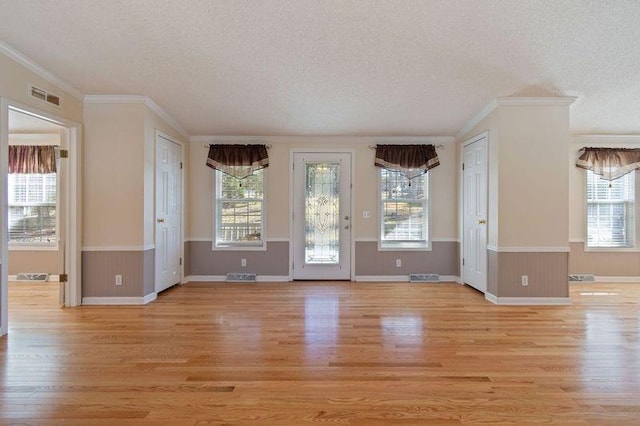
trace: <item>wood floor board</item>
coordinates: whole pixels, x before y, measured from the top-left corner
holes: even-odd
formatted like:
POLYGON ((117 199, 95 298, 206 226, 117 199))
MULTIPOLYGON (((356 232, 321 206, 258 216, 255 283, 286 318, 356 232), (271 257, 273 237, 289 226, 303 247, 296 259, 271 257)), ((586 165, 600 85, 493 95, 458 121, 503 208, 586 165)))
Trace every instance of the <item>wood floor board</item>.
POLYGON ((495 306, 469 287, 452 284, 298 282, 267 285, 253 284, 191 283, 164 291, 155 302, 144 306, 91 306, 59 308, 57 284, 9 284, 9 334, 0 340, 0 425, 227 425, 234 424, 301 425, 313 423, 368 426, 383 425, 479 424, 640 425, 640 284, 572 284, 570 306, 495 306))

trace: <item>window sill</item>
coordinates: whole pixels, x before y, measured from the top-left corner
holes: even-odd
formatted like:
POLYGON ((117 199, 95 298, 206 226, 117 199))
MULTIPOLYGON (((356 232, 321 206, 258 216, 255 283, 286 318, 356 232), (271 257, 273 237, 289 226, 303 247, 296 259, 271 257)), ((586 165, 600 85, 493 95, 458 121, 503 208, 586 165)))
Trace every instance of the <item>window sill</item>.
POLYGON ((9 251, 58 251, 59 249, 58 245, 52 245, 54 246, 46 245, 11 245, 11 244, 7 246, 9 251))
POLYGON ((628 253, 640 252, 640 247, 609 247, 611 248, 605 247, 587 247, 585 244, 584 248, 584 252, 588 252, 611 253, 621 253, 630 252, 628 253))
POLYGON ((391 243, 382 243, 378 242, 378 251, 432 251, 431 243, 401 243, 395 244, 391 243))
POLYGON ((227 245, 218 245, 214 242, 212 245, 212 251, 266 251, 266 242, 259 245, 244 245, 240 244, 234 245, 231 244, 227 245))

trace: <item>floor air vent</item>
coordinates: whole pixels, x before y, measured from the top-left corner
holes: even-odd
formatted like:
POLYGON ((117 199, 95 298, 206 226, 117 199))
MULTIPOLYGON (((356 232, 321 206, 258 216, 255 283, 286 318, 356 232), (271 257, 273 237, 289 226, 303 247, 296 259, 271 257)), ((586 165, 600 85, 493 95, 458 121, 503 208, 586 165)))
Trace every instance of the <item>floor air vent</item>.
POLYGON ((47 282, 49 279, 49 274, 47 273, 18 273, 16 276, 16 281, 19 282, 47 282))
POLYGON ((412 282, 439 282, 440 278, 439 274, 410 274, 409 277, 409 281, 412 282))
POLYGON ((254 273, 227 273, 225 282, 234 282, 238 283, 247 282, 256 282, 256 274, 254 273))
POLYGON ((590 274, 570 274, 569 277, 569 281, 572 282, 595 282, 595 278, 594 275, 590 274))

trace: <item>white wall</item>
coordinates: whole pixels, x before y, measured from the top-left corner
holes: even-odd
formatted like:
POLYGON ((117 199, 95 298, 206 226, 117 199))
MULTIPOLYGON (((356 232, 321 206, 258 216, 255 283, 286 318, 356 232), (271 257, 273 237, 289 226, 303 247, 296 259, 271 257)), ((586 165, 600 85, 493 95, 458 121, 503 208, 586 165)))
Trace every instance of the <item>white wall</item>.
POLYGON ((12 101, 20 103, 55 115, 75 122, 82 123, 83 119, 83 100, 75 97, 31 71, 2 53, 0 53, 0 92, 0 96, 4 97, 12 101), (42 101, 34 98, 28 95, 30 85, 34 85, 38 87, 49 91, 61 97, 63 102, 59 108, 42 101))
POLYGON ((568 247, 568 199, 569 195, 568 170, 566 163, 566 153, 569 142, 569 107, 564 106, 501 106, 499 114, 500 131, 499 166, 499 247, 568 247))
MULTIPOLYGON (((291 213, 289 188, 291 165, 291 150, 296 149, 346 149, 355 151, 353 193, 353 227, 355 240, 376 240, 379 231, 378 218, 379 212, 377 195, 378 169, 374 165, 374 151, 368 146, 384 142, 365 137, 267 137, 253 139, 257 142, 271 145, 269 152, 270 164, 266 171, 266 239, 289 239, 290 224, 289 220, 291 213), (362 210, 371 211, 371 219, 362 219, 362 210)), ((457 236, 457 204, 456 189, 457 181, 455 144, 447 142, 445 148, 437 150, 441 165, 430 171, 431 199, 431 215, 432 239, 456 240, 457 236)), ((233 138, 214 138, 210 141, 204 142, 200 140, 191 143, 189 168, 191 201, 189 240, 211 240, 212 236, 213 170, 205 165, 208 149, 205 145, 209 143, 233 143, 233 138)))
POLYGON ((141 103, 87 103, 85 109, 84 197, 84 247, 141 247, 144 242, 142 222, 144 203, 144 159, 145 105, 141 103))

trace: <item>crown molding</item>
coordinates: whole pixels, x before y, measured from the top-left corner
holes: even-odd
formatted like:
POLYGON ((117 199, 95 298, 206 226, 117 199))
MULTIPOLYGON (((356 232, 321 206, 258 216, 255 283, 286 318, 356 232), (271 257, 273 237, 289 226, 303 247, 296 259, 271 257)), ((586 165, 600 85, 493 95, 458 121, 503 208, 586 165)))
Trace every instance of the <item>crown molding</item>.
POLYGON ((188 140, 190 136, 186 130, 170 115, 155 102, 151 98, 147 97, 147 101, 145 103, 149 109, 150 109, 160 117, 183 137, 188 140))
POLYGON ((143 95, 85 95, 84 100, 85 104, 143 104, 156 114, 183 137, 188 140, 190 137, 187 131, 170 115, 152 99, 150 97, 143 95))
POLYGON ((571 106, 577 99, 577 97, 500 97, 491 101, 474 116, 461 130, 456 133, 455 139, 460 140, 478 124, 499 106, 524 106, 528 107, 533 106, 571 106))
MULTIPOLYGON (((391 136, 387 137, 377 136, 326 136, 312 136, 312 138, 322 138, 326 139, 333 138, 348 138, 359 139, 358 142, 371 144, 382 143, 398 144, 405 143, 413 144, 418 143, 446 144, 455 142, 455 137, 451 136, 391 136)), ((210 135, 197 135, 190 137, 189 142, 194 143, 227 143, 231 142, 254 143, 270 143, 272 139, 282 140, 287 139, 300 138, 294 135, 264 136, 232 136, 210 135)), ((309 138, 309 136, 303 136, 303 138, 309 138)))
POLYGON ((264 136, 226 136, 204 135, 199 135, 195 136, 191 136, 189 139, 189 142, 194 143, 221 143, 225 142, 227 143, 232 142, 255 143, 265 143, 266 139, 271 138, 264 136))
POLYGON ((84 94, 69 83, 63 80, 35 62, 31 59, 7 44, 1 41, 0 42, 0 52, 36 74, 50 83, 58 87, 69 94, 73 97, 81 101, 83 100, 84 94))
POLYGON ((388 137, 380 136, 374 136, 376 137, 371 137, 371 141, 375 143, 389 143, 394 144, 411 143, 409 144, 417 143, 421 143, 442 144, 455 142, 455 137, 451 136, 392 136, 388 137))
POLYGON ((460 140, 469 132, 479 123, 491 113, 497 107, 497 103, 495 99, 490 102, 477 113, 463 128, 459 130, 455 136, 455 140, 460 140))

